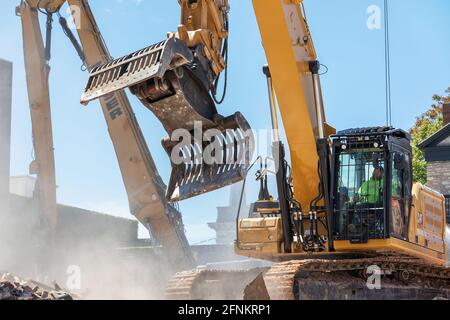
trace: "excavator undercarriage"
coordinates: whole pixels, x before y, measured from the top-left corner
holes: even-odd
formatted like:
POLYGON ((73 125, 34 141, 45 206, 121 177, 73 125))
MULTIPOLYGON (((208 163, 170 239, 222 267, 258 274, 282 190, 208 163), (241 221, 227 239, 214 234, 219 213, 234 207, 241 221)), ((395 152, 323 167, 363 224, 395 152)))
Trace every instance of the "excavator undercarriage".
POLYGON ((450 299, 450 269, 440 266, 436 266, 419 259, 393 253, 375 256, 371 255, 336 260, 330 259, 316 259, 308 258, 275 263, 272 267, 263 269, 255 269, 235 271, 211 270, 199 269, 178 273, 172 278, 166 290, 166 299, 233 299, 256 300, 359 300, 367 299, 380 300, 388 299, 429 300, 437 298, 450 299))

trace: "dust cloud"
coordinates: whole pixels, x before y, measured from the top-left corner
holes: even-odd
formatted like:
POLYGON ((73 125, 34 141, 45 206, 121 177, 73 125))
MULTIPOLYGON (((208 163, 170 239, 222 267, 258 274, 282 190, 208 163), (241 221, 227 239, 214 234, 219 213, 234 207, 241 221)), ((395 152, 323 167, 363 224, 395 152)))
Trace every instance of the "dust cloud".
POLYGON ((121 247, 124 241, 112 232, 100 232, 94 236, 86 237, 79 222, 65 227, 49 238, 45 224, 40 218, 38 203, 29 199, 13 196, 7 197, 3 195, 0 199, 0 273, 10 273, 25 279, 31 279, 53 287, 54 281, 62 288, 82 299, 163 299, 165 285, 172 273, 170 266, 158 249, 146 247, 129 249, 121 247))

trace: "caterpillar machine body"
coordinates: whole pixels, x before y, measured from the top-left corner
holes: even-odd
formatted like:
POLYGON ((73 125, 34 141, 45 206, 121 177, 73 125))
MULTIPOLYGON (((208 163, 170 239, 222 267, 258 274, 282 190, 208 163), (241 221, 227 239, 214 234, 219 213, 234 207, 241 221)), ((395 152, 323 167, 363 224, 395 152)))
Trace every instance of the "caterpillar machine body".
MULTIPOLYGON (((238 298, 257 299, 426 299, 442 295, 449 298, 450 270, 446 268, 444 197, 423 185, 412 183, 411 143, 409 134, 399 129, 380 127, 336 131, 326 122, 319 76, 320 67, 307 22, 302 0, 252 0, 268 63, 264 70, 269 88, 270 108, 274 132, 273 156, 275 160, 278 201, 271 198, 267 189, 268 170, 260 170, 261 193, 248 218, 243 218, 237 213, 235 250, 237 254, 273 262, 272 267, 237 271, 200 268, 175 274, 167 288, 167 298, 176 299, 238 298), (285 148, 278 134, 277 110, 281 115, 289 148, 285 148), (372 275, 382 277, 381 290, 370 290, 367 279, 372 275), (285 159, 286 151, 290 153, 291 165, 285 159)), ((225 147, 230 132, 234 133, 233 165, 209 164, 196 157, 203 144, 194 138, 178 150, 171 139, 162 140, 168 155, 182 157, 181 165, 172 162, 173 170, 167 197, 171 201, 188 198, 244 179, 251 166, 248 161, 251 149, 247 142, 252 138, 240 132, 249 128, 241 114, 225 118, 217 114, 215 105, 218 77, 226 68, 229 5, 227 0, 178 0, 181 7, 181 24, 176 33, 170 33, 167 40, 106 64, 92 68, 82 103, 127 87, 159 118, 171 136, 178 127, 193 132, 195 122, 202 124, 204 129, 216 129, 216 139, 223 139, 220 145, 225 147)))
MULTIPOLYGON (((55 235, 58 224, 58 216, 56 202, 55 163, 53 149, 52 127, 50 101, 50 91, 48 80, 50 71, 51 45, 53 21, 56 15, 63 31, 74 46, 85 68, 90 70, 95 66, 113 60, 102 37, 88 2, 84 0, 25 0, 15 9, 22 22, 24 53, 29 100, 33 132, 33 142, 36 158, 30 167, 31 174, 37 174, 36 196, 39 201, 50 239, 55 235), (59 14, 60 8, 68 3, 81 44, 77 39, 65 18, 59 14), (40 13, 46 17, 45 42, 42 35, 39 18, 40 13)), ((174 271, 194 267, 195 262, 186 237, 181 214, 175 205, 168 202, 165 197, 166 186, 159 174, 126 94, 122 89, 101 98, 100 103, 117 158, 128 197, 130 210, 137 220, 149 230, 154 246, 163 246, 165 255, 160 258, 168 259, 174 271)))

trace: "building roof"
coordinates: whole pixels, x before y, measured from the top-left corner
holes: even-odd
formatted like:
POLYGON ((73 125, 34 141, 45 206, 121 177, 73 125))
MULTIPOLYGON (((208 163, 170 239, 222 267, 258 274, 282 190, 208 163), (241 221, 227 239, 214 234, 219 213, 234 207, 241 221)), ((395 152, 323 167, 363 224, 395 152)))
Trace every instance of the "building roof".
POLYGON ((418 146, 421 150, 425 152, 425 157, 426 161, 450 161, 450 122, 441 129, 431 136, 419 144, 418 146))

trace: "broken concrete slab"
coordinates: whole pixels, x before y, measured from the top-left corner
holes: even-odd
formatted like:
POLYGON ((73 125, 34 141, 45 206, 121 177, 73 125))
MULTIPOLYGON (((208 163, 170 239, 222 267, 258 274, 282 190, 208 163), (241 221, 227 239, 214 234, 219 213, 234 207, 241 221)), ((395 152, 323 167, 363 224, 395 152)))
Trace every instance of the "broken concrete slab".
POLYGON ((0 300, 74 300, 74 297, 70 294, 61 290, 57 290, 58 288, 54 289, 48 286, 41 284, 38 285, 37 282, 30 280, 24 280, 14 275, 7 273, 0 274, 0 300))

